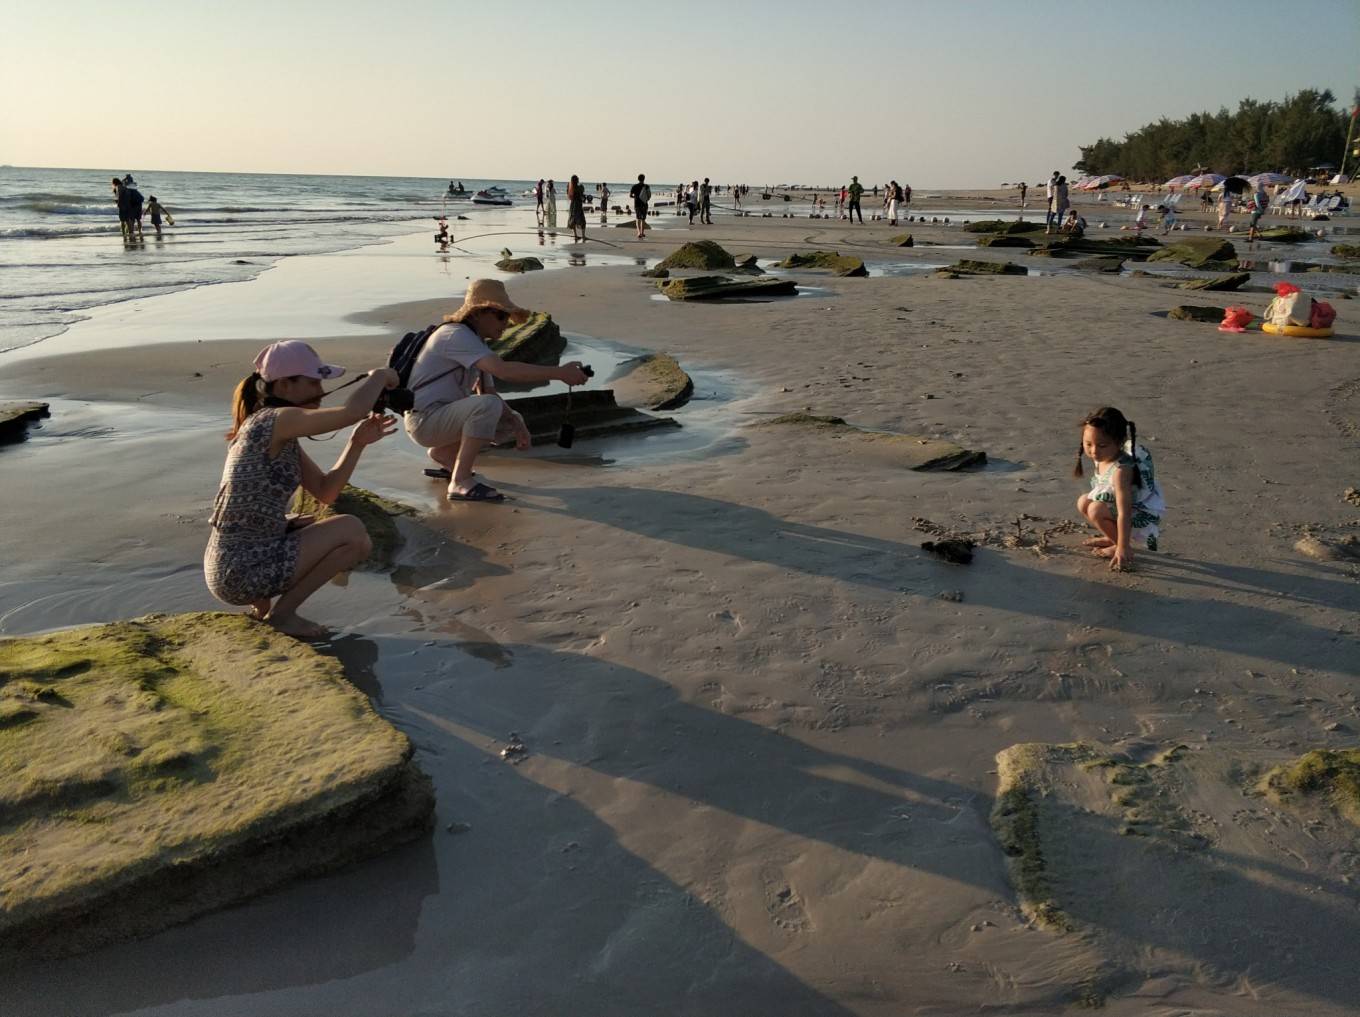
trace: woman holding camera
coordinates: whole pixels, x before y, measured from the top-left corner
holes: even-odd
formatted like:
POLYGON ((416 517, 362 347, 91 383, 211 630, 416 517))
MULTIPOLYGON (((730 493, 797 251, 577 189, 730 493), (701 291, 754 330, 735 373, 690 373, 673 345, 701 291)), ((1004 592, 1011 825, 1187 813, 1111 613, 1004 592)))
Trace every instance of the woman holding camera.
POLYGON ((379 394, 398 385, 397 373, 385 367, 372 372, 357 385, 342 407, 321 409, 322 379, 338 377, 344 369, 323 363, 312 348, 299 340, 274 343, 256 356, 254 372, 237 385, 233 400, 233 427, 226 437, 230 445, 211 521, 212 530, 203 561, 207 584, 214 596, 230 605, 249 605, 249 614, 296 638, 322 638, 327 630, 296 615, 301 603, 334 576, 360 563, 370 552, 371 540, 358 518, 339 514, 317 522, 312 516, 290 516, 287 510, 299 485, 321 503, 332 504, 350 478, 364 448, 393 432, 396 418, 371 412, 379 394), (357 423, 332 470, 324 473, 301 448, 298 439, 330 432, 357 423))

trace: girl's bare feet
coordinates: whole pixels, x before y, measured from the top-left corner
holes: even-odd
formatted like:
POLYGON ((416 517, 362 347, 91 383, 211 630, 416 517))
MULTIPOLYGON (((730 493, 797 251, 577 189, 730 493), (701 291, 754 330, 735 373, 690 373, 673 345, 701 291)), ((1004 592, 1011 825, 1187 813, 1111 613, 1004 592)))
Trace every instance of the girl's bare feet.
POLYGON ((1102 546, 1093 548, 1093 552, 1096 556, 1108 559, 1114 557, 1115 553, 1115 547, 1113 542, 1108 541, 1102 546))
POLYGON ((269 615, 265 620, 278 631, 282 633, 304 641, 318 640, 326 638, 330 635, 330 630, 323 626, 295 614, 286 616, 269 615))
POLYGON ((263 621, 267 618, 272 603, 269 598, 264 598, 250 603, 245 612, 246 616, 257 621, 263 621))
POLYGON ((1100 549, 1112 547, 1115 542, 1108 538, 1103 536, 1089 538, 1083 541, 1083 546, 1094 549, 1100 549))

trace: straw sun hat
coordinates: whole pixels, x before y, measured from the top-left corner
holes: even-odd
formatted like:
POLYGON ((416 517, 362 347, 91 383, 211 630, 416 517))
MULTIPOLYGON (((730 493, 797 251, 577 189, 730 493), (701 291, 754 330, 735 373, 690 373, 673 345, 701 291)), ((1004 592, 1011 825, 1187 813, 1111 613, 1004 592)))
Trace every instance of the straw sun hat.
POLYGON ((476 312, 489 308, 501 310, 509 314, 511 322, 520 323, 528 319, 532 312, 513 303, 508 294, 502 281, 491 279, 479 279, 471 282, 467 290, 462 306, 453 313, 445 316, 445 322, 461 323, 476 312))

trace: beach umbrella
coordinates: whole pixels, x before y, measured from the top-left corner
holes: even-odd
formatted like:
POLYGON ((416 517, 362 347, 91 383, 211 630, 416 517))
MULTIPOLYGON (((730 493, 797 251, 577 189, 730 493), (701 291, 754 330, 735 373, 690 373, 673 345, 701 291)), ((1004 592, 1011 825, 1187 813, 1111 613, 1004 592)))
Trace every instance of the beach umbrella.
POLYGON ((1238 194, 1245 193, 1249 190, 1251 186, 1247 179, 1239 176, 1234 176, 1225 179, 1221 185, 1222 189, 1227 193, 1238 194))
POLYGON ((1193 178, 1185 185, 1186 189, 1197 189, 1205 187, 1212 188, 1216 187, 1226 179, 1224 176, 1212 173, 1204 173, 1193 178))
POLYGON ((1273 172, 1263 172, 1246 177, 1250 182, 1257 186, 1270 186, 1291 183, 1295 178, 1289 175, 1273 172))
POLYGON ((1166 182, 1165 187, 1169 190, 1173 191, 1185 187, 1190 181, 1194 179, 1193 175, 1187 174, 1178 176, 1166 182))
POLYGON ((1105 188, 1112 184, 1123 180, 1124 178, 1118 175, 1101 175, 1090 180, 1080 188, 1084 190, 1096 190, 1105 188))

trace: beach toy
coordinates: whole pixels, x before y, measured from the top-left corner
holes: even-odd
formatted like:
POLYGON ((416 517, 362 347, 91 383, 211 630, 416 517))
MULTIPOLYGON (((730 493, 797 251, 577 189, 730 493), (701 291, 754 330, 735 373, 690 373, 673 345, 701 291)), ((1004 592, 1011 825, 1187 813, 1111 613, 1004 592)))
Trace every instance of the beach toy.
POLYGON ((1223 321, 1218 327, 1219 331, 1239 333, 1245 332, 1247 326, 1252 320, 1254 316, 1250 310, 1241 306, 1232 306, 1225 309, 1223 321))
POLYGON ((1263 331, 1269 334, 1282 336, 1312 338, 1325 338, 1333 336, 1333 330, 1329 328, 1314 328, 1290 325, 1275 325, 1268 322, 1261 326, 1263 331))
POLYGON ((1300 292, 1300 288, 1298 286, 1288 282, 1279 282, 1275 284, 1274 289, 1277 295, 1283 297, 1292 294, 1300 292))

